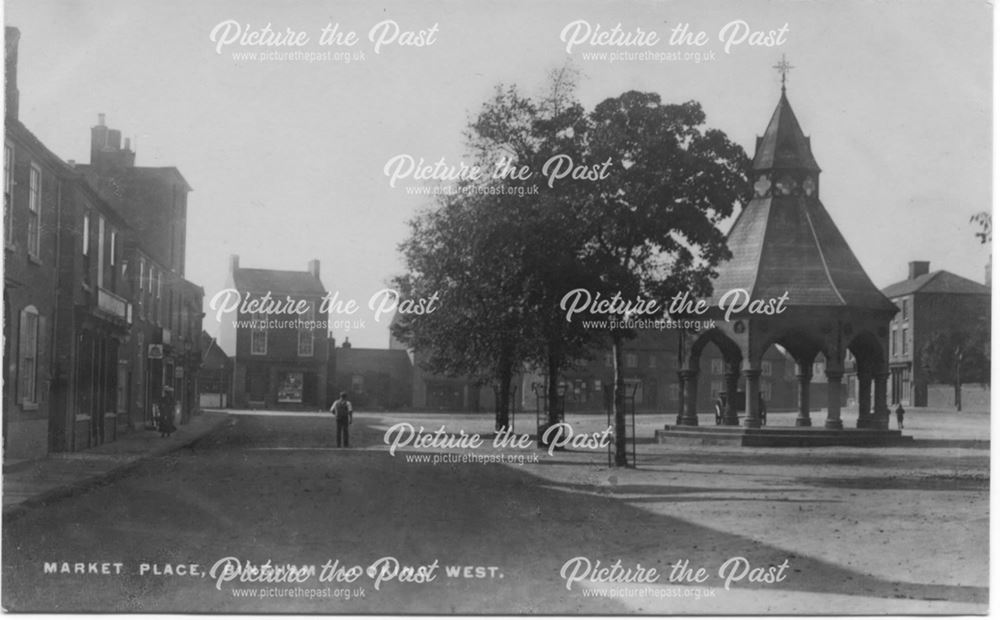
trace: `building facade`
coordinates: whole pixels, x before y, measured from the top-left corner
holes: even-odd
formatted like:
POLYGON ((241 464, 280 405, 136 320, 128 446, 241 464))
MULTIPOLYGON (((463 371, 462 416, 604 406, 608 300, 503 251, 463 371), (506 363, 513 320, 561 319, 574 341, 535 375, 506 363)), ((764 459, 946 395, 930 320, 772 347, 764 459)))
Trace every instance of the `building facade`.
POLYGON ((244 304, 221 317, 219 344, 233 360, 233 405, 238 408, 325 409, 331 405, 336 362, 336 358, 326 332, 328 321, 321 314, 321 306, 327 292, 320 278, 320 264, 318 260, 309 261, 307 271, 297 271, 241 268, 238 256, 234 255, 230 259, 227 289, 239 294, 241 300, 252 299, 293 300, 292 309, 245 311, 244 304), (304 303, 305 313, 294 311, 299 302, 304 303))
POLYGON ((926 261, 913 261, 908 264, 907 278, 883 289, 883 293, 901 309, 890 324, 890 402, 919 407, 928 406, 928 393, 931 377, 922 358, 927 346, 938 336, 951 333, 984 334, 984 347, 990 330, 990 318, 991 288, 944 270, 930 272, 930 263, 926 261))
POLYGON ((127 398, 129 365, 126 356, 132 321, 132 292, 125 276, 123 250, 129 229, 123 219, 77 173, 65 187, 58 234, 60 248, 57 323, 55 333, 56 346, 55 381, 53 386, 52 451, 73 451, 112 441, 121 433, 129 432, 129 411, 127 398))
MULTIPOLYGON (((678 354, 678 333, 672 330, 639 330, 636 339, 624 342, 622 358, 626 394, 634 403, 637 412, 679 413, 681 405, 680 381, 677 374, 683 369, 678 354)), ((595 351, 595 357, 562 374, 560 385, 565 397, 565 411, 570 412, 604 412, 610 404, 610 387, 613 381, 612 355, 610 351, 595 351)), ((776 347, 770 347, 761 360, 760 392, 768 411, 793 411, 797 406, 797 385, 794 360, 776 347)), ((725 390, 726 369, 723 354, 714 350, 705 352, 698 373, 697 407, 700 413, 713 412, 715 401, 725 390)), ((539 383, 539 377, 534 377, 522 388, 526 398, 533 402, 535 389, 530 382, 539 383)), ((740 381, 737 386, 741 392, 744 388, 744 382, 740 381)))
POLYGON ((348 346, 342 346, 335 349, 336 365, 336 393, 347 392, 354 406, 368 410, 406 410, 412 406, 413 369, 408 356, 404 350, 359 348, 348 346))
POLYGON ((91 163, 85 166, 61 160, 20 122, 17 77, 19 30, 7 26, 5 30, 5 64, 4 239, 5 245, 3 418, 6 459, 37 458, 51 451, 76 451, 117 439, 120 435, 151 424, 152 405, 172 391, 178 403, 178 421, 183 423, 197 410, 203 289, 184 279, 187 195, 190 188, 176 168, 135 167, 135 154, 118 131, 106 128, 103 117, 91 131, 91 163))
POLYGON ((4 158, 4 358, 3 425, 5 454, 12 458, 30 458, 44 455, 48 450, 52 404, 50 396, 55 343, 54 338, 58 274, 58 238, 59 214, 68 167, 33 135, 18 119, 17 56, 20 32, 8 26, 5 30, 6 104, 4 158))
POLYGON ((169 395, 176 409, 175 414, 181 424, 187 422, 198 407, 197 380, 201 351, 203 289, 185 279, 187 200, 191 187, 177 168, 135 166, 135 154, 127 137, 123 142, 121 132, 106 125, 105 118, 102 113, 91 131, 90 165, 77 166, 91 187, 123 217, 130 231, 123 253, 122 278, 126 281, 135 308, 127 351, 122 351, 122 359, 128 360, 129 369, 121 371, 119 380, 126 384, 122 389, 128 402, 128 425, 134 428, 152 428, 162 400, 169 395))
POLYGON ((232 390, 233 368, 232 361, 219 345, 218 341, 203 330, 202 337, 202 365, 199 375, 199 405, 203 408, 228 408, 232 400, 232 390))

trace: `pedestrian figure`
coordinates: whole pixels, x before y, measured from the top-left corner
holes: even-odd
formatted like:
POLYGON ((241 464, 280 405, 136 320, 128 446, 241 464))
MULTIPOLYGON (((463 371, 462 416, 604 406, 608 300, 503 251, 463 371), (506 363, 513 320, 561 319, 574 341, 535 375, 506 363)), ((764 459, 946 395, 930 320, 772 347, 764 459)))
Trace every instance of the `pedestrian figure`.
POLYGON ((900 402, 896 404, 895 412, 897 420, 898 428, 901 431, 904 427, 904 416, 905 412, 900 402))
POLYGON ((341 392, 339 399, 334 402, 329 410, 335 415, 336 423, 336 427, 337 447, 349 447, 349 426, 353 420, 353 409, 349 400, 347 400, 347 392, 341 392))
POLYGON ((164 391, 159 404, 159 411, 158 428, 161 437, 169 437, 176 429, 174 422, 174 400, 170 391, 164 391))
POLYGON ((715 425, 721 425, 723 424, 725 405, 724 394, 719 394, 716 399, 714 403, 715 415, 715 425))
POLYGON ((762 393, 759 393, 759 405, 761 426, 766 426, 767 418, 767 413, 766 404, 762 393))

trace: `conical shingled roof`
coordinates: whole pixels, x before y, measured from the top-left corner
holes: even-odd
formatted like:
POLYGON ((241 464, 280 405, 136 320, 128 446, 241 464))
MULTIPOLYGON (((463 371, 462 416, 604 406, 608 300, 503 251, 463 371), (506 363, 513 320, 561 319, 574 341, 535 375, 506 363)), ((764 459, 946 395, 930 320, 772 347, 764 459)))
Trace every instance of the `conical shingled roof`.
POLYGON ((763 136, 758 138, 752 167, 756 171, 778 169, 793 169, 807 170, 818 173, 820 169, 813 157, 809 138, 804 135, 787 98, 783 87, 781 97, 763 136))
POLYGON ((753 165, 755 180, 758 184, 756 195, 740 214, 726 238, 734 258, 720 266, 712 298, 713 305, 729 290, 739 288, 747 290, 753 299, 778 297, 788 291, 787 306, 840 307, 893 311, 895 307, 873 284, 819 199, 817 193, 819 168, 811 152, 809 140, 803 134, 784 92, 763 137, 758 139, 753 165), (793 179, 792 188, 785 193, 776 187, 782 179, 793 179), (810 184, 812 189, 807 192, 801 186, 810 184))

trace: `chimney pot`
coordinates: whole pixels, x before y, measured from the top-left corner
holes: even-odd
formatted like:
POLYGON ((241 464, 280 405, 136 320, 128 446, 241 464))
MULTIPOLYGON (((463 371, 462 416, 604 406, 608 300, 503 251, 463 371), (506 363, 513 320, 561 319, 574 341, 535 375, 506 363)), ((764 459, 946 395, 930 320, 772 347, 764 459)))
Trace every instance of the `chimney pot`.
POLYGON ((908 264, 908 279, 912 280, 916 278, 929 273, 929 269, 930 261, 910 261, 908 264))
POLYGON ((99 113, 98 116, 98 126, 105 126, 105 123, 106 117, 105 113, 99 113))
POLYGON ((236 271, 239 267, 239 255, 235 254, 230 255, 229 264, 231 273, 236 271))
POLYGON ((320 276, 320 261, 317 259, 313 259, 308 262, 308 270, 311 274, 317 278, 321 277, 320 276))

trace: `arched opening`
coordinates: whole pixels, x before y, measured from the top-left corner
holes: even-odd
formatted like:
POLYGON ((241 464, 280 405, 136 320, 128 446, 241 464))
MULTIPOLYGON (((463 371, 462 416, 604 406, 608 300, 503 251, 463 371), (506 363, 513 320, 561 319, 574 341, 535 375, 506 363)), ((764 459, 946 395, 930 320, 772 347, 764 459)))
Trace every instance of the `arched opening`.
POLYGON ((677 421, 678 425, 695 426, 699 424, 698 411, 707 409, 713 412, 715 425, 738 425, 738 385, 742 355, 739 346, 718 329, 710 329, 698 335, 683 360, 679 371, 681 408, 677 421), (702 372, 702 356, 704 352, 709 359, 709 372, 707 377, 702 372), (705 387, 708 395, 701 395, 705 387))
POLYGON ((887 384, 889 376, 885 344, 869 331, 861 331, 848 344, 843 367, 849 374, 849 381, 853 383, 850 391, 854 393, 857 407, 857 428, 888 428, 887 384))
MULTIPOLYGON (((778 383, 781 393, 775 396, 773 387, 771 391, 772 408, 776 411, 787 411, 789 406, 789 394, 793 395, 791 405, 796 413, 793 424, 796 426, 809 427, 813 425, 811 413, 816 403, 821 402, 818 397, 823 396, 823 391, 814 389, 815 384, 821 386, 825 379, 825 358, 817 366, 817 359, 822 358, 823 342, 814 335, 797 330, 783 333, 775 338, 771 346, 766 350, 762 360, 762 378, 767 376, 764 360, 771 356, 770 351, 775 348, 782 353, 784 377, 778 383)), ((771 404, 766 399, 764 405, 771 404)))

